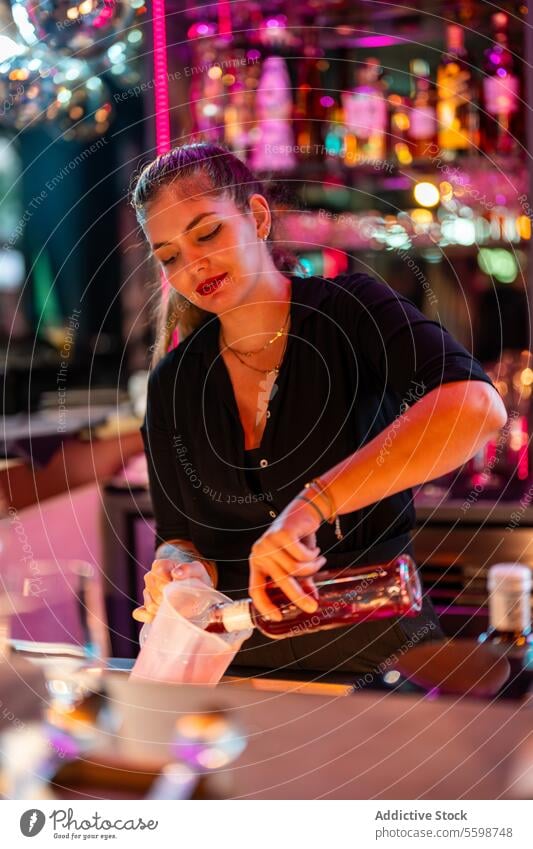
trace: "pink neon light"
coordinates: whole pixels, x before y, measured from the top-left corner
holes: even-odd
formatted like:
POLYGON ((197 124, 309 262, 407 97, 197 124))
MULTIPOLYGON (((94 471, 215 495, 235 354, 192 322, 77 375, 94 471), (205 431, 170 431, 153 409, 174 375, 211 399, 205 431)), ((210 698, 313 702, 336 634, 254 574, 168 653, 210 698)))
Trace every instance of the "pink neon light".
POLYGON ((231 35, 232 31, 231 14, 229 0, 219 0, 218 5, 218 13, 219 35, 231 35))
POLYGON ((165 0, 153 0, 153 37, 155 109, 156 135, 156 146, 158 155, 170 150, 170 128, 167 65, 167 49, 165 7, 165 0))
POLYGON ((522 431, 522 446, 519 452, 518 463, 518 478, 521 480, 527 480, 529 472, 528 459, 528 428, 527 419, 524 415, 519 418, 521 433, 522 431))
MULTIPOLYGON (((165 0, 153 0, 153 40, 155 113, 156 149, 158 155, 163 154, 169 151, 171 147, 168 80, 167 65, 167 48, 165 6, 165 0)), ((168 299, 170 286, 162 270, 161 275, 161 282, 163 294, 163 298, 166 304, 168 299)), ((171 347, 175 347, 178 343, 178 336, 175 330, 172 339, 171 347)))
POLYGON ((401 44, 403 40, 394 36, 380 35, 374 35, 370 36, 365 36, 354 39, 354 45, 359 47, 372 48, 391 46, 397 44, 401 44))

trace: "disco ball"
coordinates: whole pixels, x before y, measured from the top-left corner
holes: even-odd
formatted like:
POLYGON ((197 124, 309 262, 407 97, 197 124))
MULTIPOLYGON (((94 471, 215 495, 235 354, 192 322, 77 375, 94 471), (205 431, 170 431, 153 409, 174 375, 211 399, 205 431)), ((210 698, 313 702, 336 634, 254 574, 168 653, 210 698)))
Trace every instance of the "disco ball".
POLYGON ((55 99, 47 108, 46 115, 51 131, 62 136, 66 140, 90 141, 104 135, 110 126, 114 113, 109 90, 99 77, 95 76, 90 66, 85 61, 69 58, 60 58, 55 64, 52 73, 52 78, 55 88, 55 99))
POLYGON ((139 60, 140 55, 146 51, 146 39, 145 34, 140 27, 130 28, 124 39, 113 44, 93 62, 94 67, 100 71, 108 73, 113 82, 119 87, 132 86, 140 81, 142 73, 142 64, 139 60))
POLYGON ((47 119, 47 110, 56 98, 56 87, 52 77, 51 56, 38 48, 10 58, 0 63, 0 124, 20 131, 29 125, 33 126, 47 119))
POLYGON ((87 58, 101 54, 122 35, 124 30, 131 24, 138 10, 145 9, 142 0, 13 0, 12 7, 13 17, 23 39, 31 46, 40 42, 46 44, 48 48, 81 58, 87 58))

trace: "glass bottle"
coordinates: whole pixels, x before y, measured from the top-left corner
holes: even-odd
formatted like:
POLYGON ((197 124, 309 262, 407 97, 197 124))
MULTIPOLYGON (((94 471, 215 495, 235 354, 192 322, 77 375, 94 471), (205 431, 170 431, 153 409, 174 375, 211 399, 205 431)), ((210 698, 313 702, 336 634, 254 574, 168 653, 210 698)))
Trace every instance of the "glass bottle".
POLYGON ((515 698, 525 696, 532 681, 533 665, 533 639, 531 633, 531 598, 532 572, 528 566, 518 563, 501 563, 490 567, 488 575, 489 607, 489 626, 486 632, 480 635, 479 642, 492 644, 500 649, 508 659, 511 669, 510 677, 500 692, 500 696, 515 698))
POLYGON ((227 57, 225 71, 222 77, 222 81, 227 87, 227 102, 224 109, 224 143, 243 161, 247 160, 251 144, 250 132, 253 125, 255 97, 256 93, 253 84, 257 85, 259 72, 258 63, 248 62, 245 50, 233 50, 227 57))
POLYGON ((321 162, 325 155, 325 148, 324 141, 328 124, 328 119, 334 100, 328 92, 326 85, 326 73, 329 68, 329 61, 323 57, 323 50, 312 40, 308 38, 305 48, 306 57, 299 64, 298 74, 293 115, 293 121, 297 150, 301 161, 321 162))
POLYGON ((519 123, 520 119, 519 98, 520 82, 515 70, 514 58, 508 47, 508 16, 501 11, 491 16, 494 43, 484 52, 483 72, 484 70, 483 87, 482 140, 484 152, 488 154, 511 154, 517 150, 520 131, 519 123))
POLYGON ((264 61, 256 97, 256 125, 250 134, 253 140, 250 165, 252 169, 262 172, 271 170, 287 172, 293 169, 297 162, 294 149, 294 138, 290 120, 292 109, 291 84, 286 62, 282 56, 269 56, 264 61))
POLYGON ((331 109, 329 113, 324 142, 326 162, 329 165, 342 161, 344 156, 346 128, 344 122, 344 111, 339 104, 335 104, 331 109))
POLYGON ((479 120, 474 81, 469 59, 464 43, 464 29, 456 24, 449 24, 446 29, 447 37, 447 48, 441 59, 437 72, 437 99, 438 143, 440 152, 452 160, 459 151, 467 151, 474 147, 476 153, 479 146, 479 120))
POLYGON ((411 60, 409 65, 411 85, 411 97, 412 105, 408 130, 408 136, 410 140, 410 149, 413 159, 417 160, 428 156, 428 153, 436 142, 437 134, 437 124, 435 102, 435 91, 430 78, 430 66, 424 59, 416 58, 411 60))
POLYGON ((421 610, 422 596, 421 586, 414 561, 408 554, 403 554, 387 562, 363 566, 321 571, 315 577, 315 583, 318 593, 318 607, 314 613, 304 612, 286 597, 276 585, 267 586, 268 595, 282 613, 282 619, 278 622, 260 613, 249 598, 226 604, 215 605, 211 609, 209 622, 204 626, 207 631, 218 633, 238 631, 255 627, 271 639, 281 639, 349 625, 362 621, 398 616, 415 615, 421 610))
POLYGON ((390 119, 390 130, 389 137, 390 141, 389 154, 389 158, 401 166, 410 165, 413 160, 412 145, 409 136, 409 132, 412 112, 410 99, 393 91, 387 98, 388 108, 390 119))
POLYGON ((192 43, 193 53, 193 61, 189 70, 191 77, 189 96, 192 121, 192 138, 196 141, 219 143, 222 139, 224 104, 226 95, 224 86, 222 82, 223 70, 221 66, 216 64, 217 55, 209 39, 200 39, 192 43))
POLYGON ((346 127, 345 144, 345 164, 349 166, 362 165, 384 160, 386 154, 387 106, 380 62, 377 58, 369 58, 356 72, 356 85, 354 89, 342 93, 342 102, 346 127))

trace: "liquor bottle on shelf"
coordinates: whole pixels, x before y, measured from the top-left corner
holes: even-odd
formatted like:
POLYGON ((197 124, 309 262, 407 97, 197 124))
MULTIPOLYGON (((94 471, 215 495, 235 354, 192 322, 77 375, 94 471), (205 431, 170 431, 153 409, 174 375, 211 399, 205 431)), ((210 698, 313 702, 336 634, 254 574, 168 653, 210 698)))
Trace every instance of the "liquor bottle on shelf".
POLYGON ((298 63, 298 73, 293 116, 295 137, 299 158, 303 161, 322 161, 325 157, 325 141, 328 124, 328 119, 334 102, 325 85, 324 75, 329 67, 329 61, 322 56, 322 52, 315 44, 307 42, 305 46, 307 57, 298 63))
POLYGON ((217 143, 221 141, 223 134, 223 119, 225 100, 225 88, 222 81, 223 73, 222 67, 216 64, 217 54, 213 47, 208 43, 210 39, 204 40, 193 41, 193 54, 192 69, 203 69, 192 74, 189 96, 193 121, 193 136, 199 135, 202 141, 217 143))
POLYGON ((290 121, 292 109, 291 84, 285 61, 281 56, 269 56, 264 61, 256 97, 256 124, 252 131, 253 146, 251 156, 251 167, 258 171, 289 171, 295 168, 297 162, 294 146, 294 138, 290 121))
POLYGON ((228 69, 221 80, 227 85, 228 97, 227 105, 224 110, 224 141, 243 161, 247 161, 251 144, 250 136, 254 121, 256 89, 258 85, 260 69, 257 62, 248 62, 244 49, 233 52, 228 61, 228 69))
POLYGON ((346 129, 344 121, 344 111, 341 105, 335 103, 330 109, 326 126, 324 141, 326 164, 331 164, 344 161, 345 141, 346 129))
POLYGON ((477 154, 479 146, 479 113, 472 69, 464 43, 464 29, 456 24, 449 24, 446 29, 447 37, 447 48, 441 59, 437 72, 437 99, 438 143, 440 154, 451 160, 455 158, 459 152, 464 151, 477 154))
POLYGON ((356 72, 356 85, 354 89, 341 93, 346 127, 344 160, 346 165, 352 166, 384 160, 386 155, 387 103, 383 84, 381 79, 382 69, 378 59, 370 57, 356 72))
POLYGON ((428 63, 422 59, 416 58, 410 61, 411 99, 411 108, 409 116, 410 120, 408 130, 408 135, 410 142, 410 150, 414 160, 422 159, 428 156, 428 152, 437 141, 437 121, 435 103, 435 90, 430 77, 430 68, 428 63))
POLYGON ((390 93, 387 99, 390 121, 389 144, 389 159, 401 165, 409 165, 413 161, 412 146, 409 136, 410 120, 411 111, 409 99, 397 93, 390 93))
POLYGON ((498 648, 508 659, 511 669, 510 677, 500 692, 501 697, 518 698, 526 695, 533 680, 533 639, 531 633, 531 598, 532 572, 528 566, 518 563, 501 563, 490 567, 488 577, 489 605, 489 626, 486 632, 479 637, 479 642, 488 643, 498 648))
POLYGON ((249 101, 249 93, 243 83, 237 80, 232 86, 229 92, 229 101, 224 111, 224 142, 237 155, 246 162, 249 143, 249 135, 252 125, 253 110, 249 101))
POLYGON ((481 120, 483 149, 486 154, 510 154, 516 151, 521 133, 519 100, 520 82, 515 70, 514 58, 508 47, 508 16, 501 11, 491 16, 494 43, 484 52, 482 91, 483 89, 483 108, 481 120))
POLYGON ((274 585, 267 586, 267 593, 281 613, 281 621, 276 621, 260 613, 250 599, 216 605, 212 607, 203 626, 208 632, 223 633, 257 628, 269 638, 280 639, 353 624, 359 621, 398 616, 416 615, 421 609, 421 587, 415 564, 409 555, 403 554, 387 562, 365 566, 321 571, 315 577, 318 607, 314 613, 306 613, 289 600, 279 588, 274 585))

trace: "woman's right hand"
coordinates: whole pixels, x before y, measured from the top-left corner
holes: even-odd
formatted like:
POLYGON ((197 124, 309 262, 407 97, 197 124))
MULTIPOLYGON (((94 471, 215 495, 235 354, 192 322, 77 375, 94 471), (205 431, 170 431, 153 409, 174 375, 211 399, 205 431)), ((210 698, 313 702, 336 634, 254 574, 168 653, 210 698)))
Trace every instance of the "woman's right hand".
POLYGON ((143 606, 136 608, 131 616, 138 621, 148 623, 152 621, 157 612, 162 599, 162 595, 165 588, 172 580, 181 580, 189 578, 193 578, 203 581, 209 587, 213 587, 211 579, 204 565, 199 561, 184 562, 168 559, 156 559, 153 563, 150 571, 145 574, 144 578, 145 588, 143 592, 143 606))

